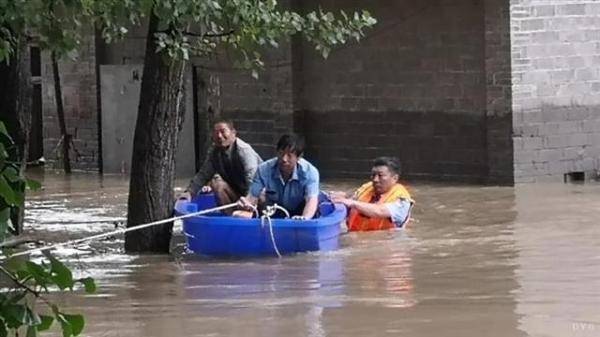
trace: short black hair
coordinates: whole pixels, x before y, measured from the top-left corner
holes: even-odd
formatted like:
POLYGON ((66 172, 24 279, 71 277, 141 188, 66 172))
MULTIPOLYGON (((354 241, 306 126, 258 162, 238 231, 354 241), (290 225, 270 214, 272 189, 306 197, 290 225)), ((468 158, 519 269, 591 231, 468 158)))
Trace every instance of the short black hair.
POLYGON ((233 120, 227 119, 218 119, 213 123, 213 127, 214 126, 221 123, 226 124, 231 130, 235 130, 235 128, 233 120))
POLYGON ((373 167, 380 166, 385 166, 389 169, 391 173, 399 175, 401 174, 401 165, 399 160, 395 157, 388 157, 382 156, 384 157, 379 157, 374 160, 373 163, 373 167))
POLYGON ((276 149, 277 151, 290 150, 299 157, 303 154, 305 146, 305 142, 303 137, 299 135, 295 134, 283 134, 279 139, 277 143, 276 149))

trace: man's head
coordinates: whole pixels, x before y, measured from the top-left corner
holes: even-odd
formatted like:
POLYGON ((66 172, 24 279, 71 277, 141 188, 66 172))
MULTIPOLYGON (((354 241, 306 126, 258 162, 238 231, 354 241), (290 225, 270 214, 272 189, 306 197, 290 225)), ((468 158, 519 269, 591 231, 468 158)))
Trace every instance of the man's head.
POLYGON ((304 139, 300 136, 293 134, 288 134, 281 136, 277 144, 276 151, 277 149, 278 166, 280 170, 283 175, 291 175, 295 168, 299 159, 303 153, 305 144, 304 139))
POLYGON ((399 162, 396 158, 390 157, 379 157, 374 160, 373 165, 371 172, 371 180, 376 193, 381 194, 387 193, 398 181, 400 173, 400 166, 399 162))
POLYGON ((224 148, 228 148, 232 144, 235 142, 237 133, 235 129, 232 121, 228 120, 221 120, 214 123, 212 137, 214 144, 218 147, 224 148))

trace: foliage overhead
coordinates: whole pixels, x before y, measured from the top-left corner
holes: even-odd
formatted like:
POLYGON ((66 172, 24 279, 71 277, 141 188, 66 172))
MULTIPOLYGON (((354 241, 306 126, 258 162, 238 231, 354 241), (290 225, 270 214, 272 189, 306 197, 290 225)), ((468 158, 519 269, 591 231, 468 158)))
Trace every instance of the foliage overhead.
POLYGON ((105 40, 109 42, 119 38, 128 32, 126 26, 137 25, 152 14, 159 18, 159 30, 155 35, 159 51, 165 51, 168 57, 187 60, 192 56, 206 56, 212 54, 221 46, 235 51, 239 65, 255 70, 263 66, 260 53, 267 47, 278 47, 281 41, 299 32, 325 57, 329 56, 332 48, 352 40, 358 41, 364 34, 364 30, 377 22, 366 10, 349 14, 341 10, 337 16, 320 8, 304 14, 283 9, 276 0, 46 0, 0 0, 0 61, 8 56, 12 50, 18 34, 36 36, 41 47, 64 54, 74 49, 83 39, 83 34, 89 33, 94 26, 99 28, 105 40))

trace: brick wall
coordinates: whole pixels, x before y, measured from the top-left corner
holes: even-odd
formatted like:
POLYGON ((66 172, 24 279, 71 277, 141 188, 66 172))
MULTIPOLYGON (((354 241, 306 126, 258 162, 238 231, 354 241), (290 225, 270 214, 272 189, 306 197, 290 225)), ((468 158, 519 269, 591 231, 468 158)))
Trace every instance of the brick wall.
MULTIPOLYGON (((383 3, 360 3, 378 19, 379 23, 360 44, 351 44, 334 50, 326 62, 307 46, 304 47, 302 55, 302 86, 298 88, 302 112, 307 125, 305 129, 310 145, 306 155, 317 163, 325 176, 365 176, 374 157, 382 155, 393 155, 401 158, 404 176, 482 181, 487 174, 486 139, 486 92, 484 26, 484 9, 481 2, 461 1, 429 1, 418 4, 412 1, 390 1, 383 3)), ((346 1, 327 1, 331 7, 343 7, 346 1)), ((305 2, 305 9, 316 7, 317 1, 305 2)))
MULTIPOLYGON (((59 63, 66 128, 68 134, 72 135, 73 141, 70 157, 72 169, 91 170, 98 170, 98 155, 97 96, 95 40, 92 34, 77 52, 70 57, 75 57, 74 61, 64 57, 59 63)), ((61 137, 56 109, 54 81, 50 57, 47 53, 42 56, 42 91, 44 156, 51 167, 62 168, 62 160, 57 160, 62 154, 61 147, 57 147, 61 137)))
MULTIPOLYGON (((291 44, 284 44, 276 51, 265 55, 265 70, 259 73, 259 79, 254 79, 248 71, 239 71, 235 69, 227 53, 223 52, 209 60, 201 59, 194 60, 198 85, 197 94, 199 101, 198 117, 211 119, 226 118, 233 120, 241 138, 251 143, 263 158, 268 158, 274 155, 274 144, 281 134, 292 131, 293 127, 293 97, 291 44), (213 113, 209 116, 205 115, 208 108, 213 113)), ((207 137, 206 133, 200 137, 207 137)))
POLYGON ((600 3, 596 1, 519 0, 511 2, 513 92, 515 181, 522 182, 545 180, 562 180, 565 173, 577 171, 592 174, 600 168, 600 70, 600 3))
MULTIPOLYGON (((393 154, 401 159, 405 176, 477 181, 483 181, 491 174, 507 177, 512 174, 510 136, 510 111, 499 107, 507 106, 505 88, 506 34, 496 34, 504 16, 494 15, 502 2, 488 0, 484 3, 467 0, 451 1, 431 1, 421 4, 406 0, 382 4, 350 3, 338 0, 326 2, 312 1, 296 2, 294 6, 303 11, 313 10, 320 4, 326 9, 346 8, 349 12, 359 7, 368 9, 380 22, 363 41, 335 49, 327 60, 323 60, 307 43, 294 39, 266 57, 266 68, 258 81, 232 68, 230 55, 222 53, 210 60, 194 59, 197 88, 197 109, 200 119, 217 116, 234 119, 241 137, 253 144, 264 158, 272 156, 274 143, 280 134, 294 130, 305 134, 308 142, 307 157, 319 165, 324 176, 364 176, 373 157, 393 154), (494 149, 495 156, 490 159, 488 147, 494 149), (502 113, 486 114, 487 109, 502 113), (205 114, 209 106, 212 116, 205 114)), ((79 62, 64 65, 66 89, 65 93, 68 121, 76 140, 86 152, 87 161, 75 163, 74 167, 95 169, 97 145, 94 51, 92 45, 80 52, 79 62)), ((98 64, 139 63, 143 58, 145 27, 133 30, 127 40, 109 46, 99 43, 96 49, 98 64)), ((53 112, 51 77, 47 71, 44 77, 46 142, 46 150, 55 148, 57 128, 53 112)), ((201 132, 200 137, 206 139, 208 132, 201 132)))
MULTIPOLYGON (((366 8, 380 21, 363 41, 334 49, 328 60, 323 60, 307 43, 296 39, 266 56, 266 68, 258 81, 233 69, 230 55, 223 53, 210 60, 194 60, 196 83, 196 107, 200 120, 217 116, 234 119, 241 137, 255 145, 264 158, 273 155, 273 144, 281 133, 293 130, 306 134, 308 142, 307 156, 321 168, 323 176, 364 176, 373 157, 393 154, 401 159, 405 176, 505 183, 562 179, 565 173, 579 171, 591 174, 600 167, 600 114, 595 110, 600 102, 600 3, 593 1, 539 0, 429 1, 419 4, 408 0, 390 1, 383 3, 347 1, 289 1, 295 8, 309 12, 320 5, 325 9, 344 9, 366 8)), ((115 45, 94 47, 94 38, 80 51, 78 61, 61 63, 68 128, 73 135, 79 156, 73 167, 97 169, 97 107, 95 62, 102 64, 140 63, 143 56, 145 28, 140 28, 127 40, 115 45)), ((52 160, 59 134, 54 105, 51 69, 46 58, 43 79, 45 156, 52 160)), ((208 134, 204 125, 199 135, 205 140, 208 134)))
POLYGON ((488 0, 484 1, 485 43, 486 96, 486 133, 487 163, 488 167, 487 178, 488 183, 512 184, 514 180, 512 125, 512 86, 510 28, 510 9, 508 1, 500 0, 488 0))

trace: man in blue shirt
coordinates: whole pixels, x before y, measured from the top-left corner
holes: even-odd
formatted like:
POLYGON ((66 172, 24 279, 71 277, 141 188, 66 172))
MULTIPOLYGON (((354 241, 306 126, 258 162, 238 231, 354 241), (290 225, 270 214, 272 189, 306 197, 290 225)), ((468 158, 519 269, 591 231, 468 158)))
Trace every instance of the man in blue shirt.
MULTIPOLYGON (((304 150, 304 141, 299 135, 282 135, 277 144, 277 157, 260 164, 255 175, 247 196, 239 199, 240 207, 248 209, 258 204, 263 197, 266 205, 278 204, 290 212, 293 219, 308 219, 313 218, 317 210, 319 189, 319 172, 313 165, 301 157, 304 150)), ((237 211, 233 215, 242 216, 250 216, 249 212, 237 211)))

